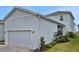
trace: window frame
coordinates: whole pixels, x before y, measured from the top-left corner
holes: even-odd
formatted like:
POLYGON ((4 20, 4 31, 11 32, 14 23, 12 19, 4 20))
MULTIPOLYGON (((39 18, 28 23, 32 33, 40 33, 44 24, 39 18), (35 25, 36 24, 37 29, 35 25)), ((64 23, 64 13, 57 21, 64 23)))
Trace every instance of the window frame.
POLYGON ((60 21, 63 21, 63 15, 60 16, 60 21))

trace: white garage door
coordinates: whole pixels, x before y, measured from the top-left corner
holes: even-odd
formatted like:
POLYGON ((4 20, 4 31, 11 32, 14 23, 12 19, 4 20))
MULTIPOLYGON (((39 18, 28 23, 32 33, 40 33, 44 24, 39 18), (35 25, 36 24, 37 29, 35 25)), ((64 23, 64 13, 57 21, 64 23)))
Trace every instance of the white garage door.
POLYGON ((9 31, 8 34, 8 43, 9 45, 13 45, 18 46, 31 48, 31 31, 27 30, 28 31, 9 31))

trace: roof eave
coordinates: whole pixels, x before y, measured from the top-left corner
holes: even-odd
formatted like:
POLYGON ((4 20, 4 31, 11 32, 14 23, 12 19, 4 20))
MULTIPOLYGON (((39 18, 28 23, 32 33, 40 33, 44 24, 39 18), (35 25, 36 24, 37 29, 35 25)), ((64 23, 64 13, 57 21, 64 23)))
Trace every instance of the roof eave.
POLYGON ((7 16, 6 14, 6 16, 3 20, 5 21, 16 9, 21 10, 25 12, 28 12, 33 14, 37 16, 38 14, 41 18, 42 17, 49 20, 50 21, 54 22, 58 24, 60 24, 64 26, 65 26, 65 25, 53 20, 48 18, 47 17, 40 14, 36 12, 29 10, 19 7, 15 7, 12 9, 13 10, 9 12, 7 16))
POLYGON ((59 22, 58 22, 46 17, 47 16, 39 16, 50 21, 60 25, 65 26, 65 25, 59 22))
MULTIPOLYGON (((75 19, 72 13, 73 12, 67 11, 61 14, 68 13, 69 13, 73 20, 75 19)), ((55 11, 54 13, 50 13, 45 16, 48 16, 59 15, 59 13, 58 15, 55 11), (56 14, 55 15, 55 13, 56 13, 56 14)), ((62 12, 61 10, 60 14, 62 12)), ((57 12, 58 12, 58 11, 57 10, 57 12)))

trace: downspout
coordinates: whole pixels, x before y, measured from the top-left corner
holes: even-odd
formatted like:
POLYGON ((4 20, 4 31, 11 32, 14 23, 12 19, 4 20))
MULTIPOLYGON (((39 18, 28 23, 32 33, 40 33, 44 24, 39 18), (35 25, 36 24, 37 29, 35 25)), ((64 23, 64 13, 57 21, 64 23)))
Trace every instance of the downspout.
POLYGON ((38 33, 39 35, 38 28, 38 21, 40 17, 40 15, 36 15, 37 23, 37 35, 38 45, 37 49, 40 49, 40 43, 38 33))

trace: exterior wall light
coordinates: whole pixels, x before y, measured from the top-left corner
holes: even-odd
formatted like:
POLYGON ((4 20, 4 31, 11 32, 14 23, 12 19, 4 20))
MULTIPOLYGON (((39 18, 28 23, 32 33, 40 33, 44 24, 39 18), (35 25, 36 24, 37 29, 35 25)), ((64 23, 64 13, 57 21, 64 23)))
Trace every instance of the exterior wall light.
POLYGON ((35 36, 35 31, 33 29, 32 34, 32 36, 35 36))

